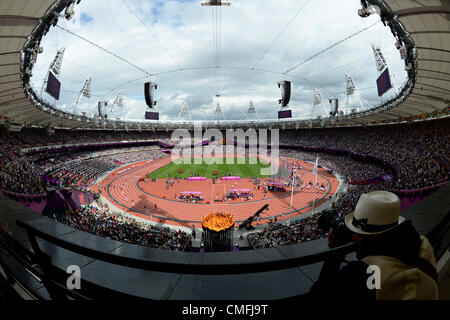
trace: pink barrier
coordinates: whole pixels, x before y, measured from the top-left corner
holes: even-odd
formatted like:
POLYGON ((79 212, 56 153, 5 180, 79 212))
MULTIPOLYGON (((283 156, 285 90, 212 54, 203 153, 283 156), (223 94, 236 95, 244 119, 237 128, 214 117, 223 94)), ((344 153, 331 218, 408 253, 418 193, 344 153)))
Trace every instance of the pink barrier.
POLYGON ((438 189, 450 182, 448 181, 436 185, 420 189, 406 190, 392 190, 393 193, 404 195, 421 193, 432 190, 438 189))
POLYGON ((26 207, 36 213, 41 214, 42 214, 43 211, 47 203, 47 200, 35 201, 36 200, 29 202, 30 201, 18 200, 19 203, 25 207, 26 207))
POLYGON ((179 194, 184 195, 200 195, 204 194, 201 192, 187 191, 183 191, 179 194))
POLYGON ((205 181, 207 180, 206 177, 190 177, 189 176, 188 181, 205 181))
POLYGON ((225 176, 227 177, 222 177, 221 180, 226 181, 240 181, 241 179, 240 177, 236 176, 233 177, 229 176, 225 176))

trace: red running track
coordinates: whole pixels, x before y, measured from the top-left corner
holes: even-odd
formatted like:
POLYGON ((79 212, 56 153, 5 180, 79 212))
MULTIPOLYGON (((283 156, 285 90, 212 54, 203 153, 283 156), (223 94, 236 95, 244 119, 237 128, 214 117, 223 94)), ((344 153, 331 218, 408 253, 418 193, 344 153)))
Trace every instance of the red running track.
MULTIPOLYGON (((261 214, 261 220, 258 224, 267 224, 269 218, 277 216, 278 221, 292 218, 310 211, 314 196, 313 188, 294 191, 292 211, 290 209, 291 189, 284 194, 268 192, 265 199, 263 190, 257 190, 249 179, 243 179, 237 182, 236 189, 252 189, 255 196, 251 201, 236 200, 223 203, 211 202, 212 197, 221 196, 230 190, 235 181, 229 181, 225 182, 219 181, 214 185, 211 180, 203 181, 191 181, 181 180, 175 183, 173 187, 167 188, 165 179, 160 179, 155 182, 144 182, 139 180, 148 174, 170 163, 172 158, 169 156, 155 161, 144 161, 121 168, 111 173, 101 182, 93 187, 94 191, 101 190, 103 196, 117 207, 130 214, 156 222, 177 226, 192 227, 201 227, 200 221, 203 217, 211 212, 222 211, 232 214, 238 223, 250 217, 264 205, 269 203, 269 209, 261 214), (203 204, 194 204, 177 201, 175 196, 182 191, 202 191, 205 199, 203 204)), ((323 168, 319 168, 318 185, 324 184, 326 188, 324 192, 317 191, 315 208, 319 206, 335 193, 338 187, 338 181, 334 175, 330 174, 323 168)), ((297 160, 304 169, 296 171, 305 186, 310 182, 314 183, 313 164, 297 160)))

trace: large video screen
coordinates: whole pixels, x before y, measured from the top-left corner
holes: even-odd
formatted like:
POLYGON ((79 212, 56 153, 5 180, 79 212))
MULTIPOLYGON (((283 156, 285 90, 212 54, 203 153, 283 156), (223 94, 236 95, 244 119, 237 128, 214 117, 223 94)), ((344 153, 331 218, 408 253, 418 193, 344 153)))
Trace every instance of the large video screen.
POLYGON ((278 119, 292 118, 292 110, 286 110, 282 111, 279 111, 278 114, 278 119))
POLYGON ((381 97, 382 95, 390 89, 392 88, 392 86, 389 71, 387 67, 386 69, 380 76, 377 80, 378 95, 381 97))
POLYGON ((57 100, 59 100, 60 94, 61 84, 59 80, 54 76, 52 72, 49 72, 46 90, 47 93, 57 100))
POLYGON ((157 112, 151 112, 147 111, 145 114, 145 119, 148 120, 159 120, 159 113, 157 112))

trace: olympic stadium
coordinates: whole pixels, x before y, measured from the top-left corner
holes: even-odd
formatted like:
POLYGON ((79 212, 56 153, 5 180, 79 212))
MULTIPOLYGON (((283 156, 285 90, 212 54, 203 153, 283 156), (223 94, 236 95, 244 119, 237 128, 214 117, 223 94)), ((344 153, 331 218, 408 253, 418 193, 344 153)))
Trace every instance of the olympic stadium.
POLYGON ((398 196, 400 212, 432 244, 440 299, 450 299, 449 260, 450 218, 450 3, 446 0, 405 0, 321 1, 287 1, 18 0, 0 0, 0 299, 5 300, 272 300, 305 298, 317 281, 326 260, 341 255, 347 262, 356 258, 357 247, 350 241, 331 248, 320 217, 331 208, 338 222, 353 214, 362 195, 384 190, 398 196), (67 278, 78 269, 77 287, 70 287, 67 278))

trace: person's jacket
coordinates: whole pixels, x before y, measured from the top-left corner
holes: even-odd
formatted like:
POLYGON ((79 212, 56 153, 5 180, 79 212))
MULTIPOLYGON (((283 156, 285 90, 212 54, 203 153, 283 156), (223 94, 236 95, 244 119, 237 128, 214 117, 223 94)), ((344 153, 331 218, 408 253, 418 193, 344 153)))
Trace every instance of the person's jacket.
POLYGON ((393 299, 397 300, 412 299, 426 300, 431 299, 438 299, 437 273, 435 268, 436 263, 432 247, 426 238, 418 234, 410 221, 406 221, 397 227, 381 235, 367 237, 359 244, 357 252, 358 261, 351 262, 340 269, 341 261, 325 261, 320 277, 311 289, 309 296, 336 299, 346 299, 350 298, 368 300, 381 299, 393 299), (380 267, 380 289, 370 289, 367 283, 372 273, 368 273, 368 268, 371 264, 380 267))

